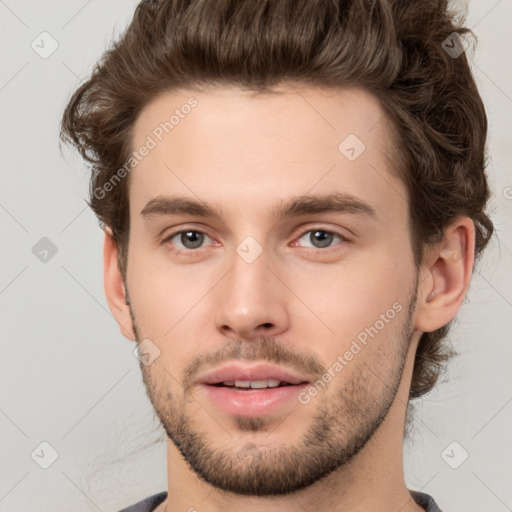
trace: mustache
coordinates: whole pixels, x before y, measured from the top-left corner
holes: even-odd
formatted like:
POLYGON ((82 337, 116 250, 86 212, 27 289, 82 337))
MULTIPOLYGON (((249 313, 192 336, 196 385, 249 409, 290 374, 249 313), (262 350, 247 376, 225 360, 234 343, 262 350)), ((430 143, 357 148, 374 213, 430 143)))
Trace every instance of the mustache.
POLYGON ((240 339, 230 340, 220 347, 211 351, 197 356, 183 369, 183 387, 185 392, 189 391, 193 386, 198 374, 206 367, 215 367, 234 360, 253 361, 264 361, 292 368, 302 373, 310 374, 315 376, 315 380, 327 372, 327 369, 317 357, 307 353, 294 351, 278 342, 272 337, 260 337, 254 340, 246 341, 240 339))

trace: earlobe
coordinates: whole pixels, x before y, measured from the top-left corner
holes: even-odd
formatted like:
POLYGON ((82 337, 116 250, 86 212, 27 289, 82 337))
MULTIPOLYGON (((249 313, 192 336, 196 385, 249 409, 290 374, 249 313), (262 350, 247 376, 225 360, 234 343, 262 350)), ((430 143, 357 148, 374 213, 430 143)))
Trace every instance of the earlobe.
POLYGON ((131 341, 135 341, 134 331, 131 317, 129 307, 130 302, 121 272, 118 265, 118 248, 116 243, 109 228, 105 228, 105 234, 103 255, 104 263, 104 289, 108 305, 118 324, 122 334, 131 341))
POLYGON ((471 279, 474 261, 475 230, 472 220, 467 217, 459 217, 446 228, 441 242, 430 248, 420 271, 421 280, 417 306, 416 329, 423 332, 431 332, 447 324, 453 319, 463 303, 471 279))

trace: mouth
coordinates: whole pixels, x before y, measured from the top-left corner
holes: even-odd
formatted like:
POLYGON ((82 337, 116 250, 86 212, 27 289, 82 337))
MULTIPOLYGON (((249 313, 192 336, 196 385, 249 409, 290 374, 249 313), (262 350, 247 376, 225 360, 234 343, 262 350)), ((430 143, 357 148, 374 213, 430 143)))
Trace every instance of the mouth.
POLYGON ((198 383, 217 386, 234 387, 242 389, 252 389, 273 388, 286 385, 296 385, 309 382, 309 376, 301 375, 289 369, 282 367, 265 363, 244 364, 238 363, 230 363, 207 373, 197 379, 198 383))
POLYGON ((266 364, 257 364, 252 366, 237 364, 228 364, 198 379, 197 383, 204 394, 214 407, 229 415, 251 417, 267 415, 273 412, 278 412, 297 399, 298 394, 310 383, 310 379, 284 368, 266 364))
POLYGON ((237 391, 249 391, 257 389, 262 389, 275 388, 287 386, 292 386, 293 384, 284 381, 274 380, 256 380, 252 381, 246 380, 240 380, 236 381, 229 381, 221 382, 211 385, 218 387, 224 387, 231 388, 237 391))

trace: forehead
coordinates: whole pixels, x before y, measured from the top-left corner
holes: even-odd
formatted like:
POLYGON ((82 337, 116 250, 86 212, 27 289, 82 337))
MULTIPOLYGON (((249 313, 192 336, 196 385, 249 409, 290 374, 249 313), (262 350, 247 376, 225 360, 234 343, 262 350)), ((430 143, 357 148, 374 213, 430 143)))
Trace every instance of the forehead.
POLYGON ((404 211, 406 207, 404 186, 394 173, 396 163, 392 156, 393 140, 391 127, 377 99, 363 90, 289 86, 258 94, 238 87, 209 87, 201 92, 190 90, 179 90, 160 94, 141 111, 133 130, 132 151, 138 151, 145 146, 150 148, 130 173, 130 202, 139 212, 149 200, 158 195, 184 195, 219 204, 245 205, 245 210, 256 213, 256 209, 280 200, 310 192, 317 194, 337 192, 352 194, 363 198, 377 207, 396 206, 404 211))

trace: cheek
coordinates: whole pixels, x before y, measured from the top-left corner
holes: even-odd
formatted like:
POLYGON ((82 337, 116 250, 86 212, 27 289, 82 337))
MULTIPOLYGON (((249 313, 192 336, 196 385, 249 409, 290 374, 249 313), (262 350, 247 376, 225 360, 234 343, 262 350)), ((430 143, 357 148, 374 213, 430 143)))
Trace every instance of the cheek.
POLYGON ((409 300, 409 294, 414 278, 413 263, 406 258, 397 257, 396 252, 381 250, 374 257, 370 254, 348 259, 338 265, 311 265, 298 269, 289 268, 287 278, 293 285, 294 292, 305 303, 318 319, 308 330, 308 323, 312 318, 297 315, 295 321, 303 324, 302 328, 311 335, 311 330, 317 334, 322 332, 333 341, 331 355, 343 353, 359 334, 364 341, 365 329, 378 330, 380 338, 385 337, 386 333, 396 332, 396 328, 402 325, 409 300))
POLYGON ((167 264, 166 259, 160 255, 146 253, 136 248, 130 255, 129 264, 129 286, 133 309, 140 333, 143 339, 147 338, 157 345, 160 351, 157 370, 164 368, 171 375, 169 384, 175 385, 176 381, 181 382, 183 368, 198 355, 198 347, 206 351, 214 348, 214 336, 206 336, 212 332, 211 311, 206 310, 209 306, 208 294, 218 280, 218 273, 215 269, 201 272, 192 265, 177 268, 167 264))
POLYGON ((163 247, 153 251, 140 249, 134 245, 128 263, 129 287, 133 305, 139 323, 154 336, 158 338, 164 337, 190 313, 212 286, 208 274, 200 271, 195 265, 185 265, 178 267, 171 265, 163 247))

